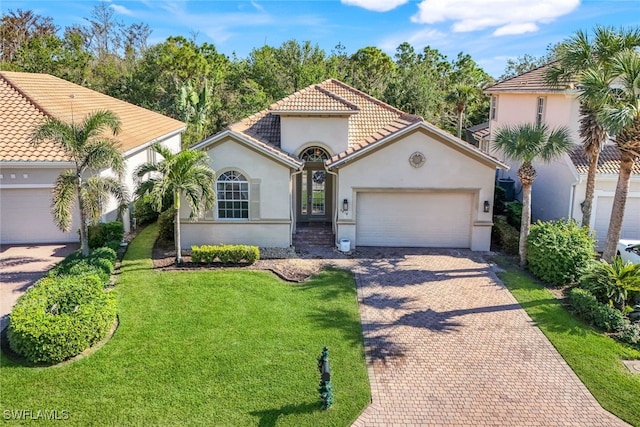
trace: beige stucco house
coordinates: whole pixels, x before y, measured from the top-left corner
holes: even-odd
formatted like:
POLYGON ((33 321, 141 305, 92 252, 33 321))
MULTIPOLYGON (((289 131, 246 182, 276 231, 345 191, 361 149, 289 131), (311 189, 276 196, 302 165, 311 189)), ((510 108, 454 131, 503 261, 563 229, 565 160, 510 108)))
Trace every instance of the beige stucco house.
POLYGON ((217 200, 215 208, 194 221, 188 220, 189 210, 182 211, 182 241, 184 249, 196 244, 251 244, 266 247, 289 247, 297 230, 310 224, 326 224, 334 234, 336 244, 347 239, 351 248, 359 246, 449 247, 483 251, 489 249, 492 220, 491 209, 496 168, 507 168, 503 163, 413 115, 407 114, 336 80, 331 79, 304 89, 202 141, 191 148, 206 151, 217 176, 217 200))
MULTIPOLYGON (((150 145, 156 142, 162 143, 175 152, 180 150, 182 132, 185 128, 184 123, 116 99, 89 89, 49 75, 41 74, 0 71, 0 244, 78 242, 79 214, 74 215, 74 224, 69 232, 60 231, 54 224, 50 210, 53 184, 61 171, 73 167, 61 146, 51 142, 35 146, 31 144, 30 137, 36 127, 47 117, 54 117, 62 121, 82 120, 88 113, 98 110, 110 110, 118 116, 121 122, 121 132, 116 136, 126 163, 125 182, 130 194, 135 189, 132 174, 137 166, 152 159, 150 145)), ((112 200, 104 209, 104 220, 116 219, 116 203, 112 200)), ((125 212, 123 221, 128 231, 130 223, 130 212, 125 212)), ((109 169, 97 172, 110 175, 109 169)))
MULTIPOLYGON (((571 85, 561 88, 551 88, 545 82, 544 76, 547 65, 496 84, 485 90, 491 97, 491 108, 488 132, 476 129, 475 134, 480 141, 480 148, 501 159, 502 154, 490 151, 490 142, 497 129, 504 126, 525 123, 545 122, 550 128, 566 125, 576 146, 572 153, 551 164, 534 164, 538 175, 532 189, 532 215, 534 220, 548 220, 562 218, 572 218, 578 221, 582 220, 581 204, 585 196, 588 161, 582 149, 579 134, 579 108, 578 91, 571 85)), ((600 156, 597 174, 591 228, 595 230, 599 249, 603 245, 606 237, 619 170, 619 151, 611 141, 604 148, 600 156)), ((640 239, 640 164, 636 162, 631 180, 621 233, 623 238, 640 239)), ((520 164, 510 163, 511 169, 499 171, 499 178, 512 178, 519 189, 516 173, 520 164)))

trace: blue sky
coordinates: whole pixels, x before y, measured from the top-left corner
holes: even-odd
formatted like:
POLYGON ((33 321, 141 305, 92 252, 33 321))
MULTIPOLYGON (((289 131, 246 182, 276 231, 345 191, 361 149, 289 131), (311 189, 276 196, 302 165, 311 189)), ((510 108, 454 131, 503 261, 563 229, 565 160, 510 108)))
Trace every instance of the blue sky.
MULTIPOLYGON (((220 52, 245 57, 253 48, 267 44, 277 46, 289 39, 308 40, 324 49, 328 54, 340 42, 350 54, 365 46, 377 46, 392 56, 400 43, 407 41, 418 50, 427 45, 437 49, 452 59, 461 51, 469 54, 490 74, 496 77, 503 73, 507 59, 528 54, 539 56, 545 53, 547 46, 563 40, 579 29, 589 30, 597 24, 618 27, 640 26, 640 0, 332 0, 298 1, 254 0, 250 1, 210 0, 111 0, 107 2, 119 18, 126 24, 143 21, 151 27, 150 43, 161 42, 171 35, 181 35, 190 38, 197 33, 196 41, 213 43, 220 52)), ((39 14, 53 17, 56 25, 84 24, 98 1, 86 0, 41 0, 19 1, 0 0, 1 13, 20 8, 33 10, 39 14)))

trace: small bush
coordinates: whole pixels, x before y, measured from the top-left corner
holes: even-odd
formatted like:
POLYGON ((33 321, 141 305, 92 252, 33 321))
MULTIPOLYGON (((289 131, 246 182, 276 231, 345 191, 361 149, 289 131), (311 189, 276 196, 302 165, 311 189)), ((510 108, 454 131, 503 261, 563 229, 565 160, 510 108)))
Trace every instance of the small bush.
POLYGON ((492 238, 502 249, 506 253, 512 255, 517 255, 519 252, 519 231, 502 219, 498 218, 494 218, 494 225, 492 229, 492 238))
POLYGON ((521 228, 522 211, 523 207, 521 202, 517 201, 505 203, 505 208, 506 212, 507 222, 518 230, 522 229, 521 228))
POLYGON ((174 242, 174 209, 168 209, 160 214, 158 218, 159 238, 167 242, 174 242))
POLYGON ((227 264, 238 264, 244 262, 251 264, 260 258, 259 248, 255 246, 241 245, 217 245, 215 246, 207 245, 201 246, 192 246, 191 251, 191 258, 194 263, 212 263, 218 261, 227 264))
POLYGON ((639 350, 640 350, 640 323, 633 323, 631 324, 623 325, 617 338, 621 341, 629 344, 639 350))
POLYGON ((92 258, 106 259, 112 263, 116 263, 117 255, 116 251, 111 248, 107 247, 102 247, 94 250, 90 253, 89 257, 92 258))
POLYGON ((104 337, 115 320, 116 310, 116 303, 114 295, 104 291, 100 280, 97 276, 86 275, 81 277, 45 277, 20 297, 11 314, 8 331, 8 338, 11 349, 33 363, 56 363, 77 355, 97 342, 104 337))
POLYGON ((505 207, 506 191, 503 187, 496 185, 494 191, 494 196, 493 215, 503 215, 505 207))
POLYGON ((152 200, 151 196, 147 194, 135 200, 134 205, 134 216, 136 220, 136 224, 139 226, 155 222, 158 219, 159 213, 155 210, 151 201, 152 200))
POLYGON ((629 323, 628 321, 620 311, 611 306, 599 303, 595 297, 589 291, 579 288, 573 288, 569 295, 569 303, 572 311, 577 315, 586 321, 595 326, 610 332, 620 331, 623 327, 629 323))
POLYGON ((587 227, 581 227, 574 221, 561 220, 544 222, 539 221, 531 227, 530 234, 527 240, 527 262, 532 273, 545 282, 555 285, 564 285, 577 282, 584 268, 595 255, 594 247, 595 243, 593 236, 587 227))
POLYGON ((106 247, 107 242, 116 241, 121 242, 124 235, 124 228, 122 222, 118 221, 110 221, 112 222, 100 223, 88 226, 88 242, 90 248, 106 247))
POLYGON ((623 262, 620 257, 617 256, 609 263, 603 260, 596 262, 592 262, 581 277, 580 282, 581 287, 587 289, 602 303, 608 303, 615 304, 619 309, 624 310, 629 298, 629 291, 635 291, 640 290, 640 265, 623 262))
POLYGON ((110 276, 113 272, 116 255, 114 250, 104 247, 95 250, 90 253, 89 257, 85 258, 81 255, 80 251, 76 251, 68 256, 62 261, 52 268, 47 274, 48 277, 75 276, 84 276, 97 275, 105 286, 109 283, 110 276))

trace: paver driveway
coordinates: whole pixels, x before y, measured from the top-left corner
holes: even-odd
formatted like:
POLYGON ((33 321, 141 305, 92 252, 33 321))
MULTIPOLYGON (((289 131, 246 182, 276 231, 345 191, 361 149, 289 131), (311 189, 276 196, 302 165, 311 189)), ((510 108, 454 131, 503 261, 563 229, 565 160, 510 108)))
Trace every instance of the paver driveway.
POLYGON ((436 251, 400 250, 394 256, 378 259, 359 259, 352 267, 356 274, 373 402, 355 422, 353 426, 423 426, 428 425, 493 426, 614 426, 626 424, 603 409, 482 259, 469 251, 440 250, 436 251))
POLYGON ((3 245, 0 251, 0 329, 4 328, 7 315, 15 304, 19 296, 57 262, 61 261, 66 256, 77 249, 79 245, 75 243, 69 244, 14 245, 3 245))

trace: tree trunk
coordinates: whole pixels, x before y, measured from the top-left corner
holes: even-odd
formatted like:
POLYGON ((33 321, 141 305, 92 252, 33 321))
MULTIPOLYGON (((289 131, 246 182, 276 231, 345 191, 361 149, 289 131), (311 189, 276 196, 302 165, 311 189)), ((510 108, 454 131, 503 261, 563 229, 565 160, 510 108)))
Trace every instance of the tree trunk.
POLYGON ((621 151, 621 158, 619 175, 617 183, 609 225, 604 250, 602 257, 605 261, 610 262, 616 254, 617 248, 617 244, 621 236, 621 229, 623 220, 627 197, 630 185, 630 179, 632 170, 635 160, 634 156, 625 151, 621 151))
POLYGON ((81 252, 84 257, 86 257, 89 255, 88 234, 88 228, 85 208, 83 199, 81 193, 81 181, 76 190, 78 200, 78 204, 80 215, 80 234, 81 252))
POLYGON ((181 247, 180 220, 179 222, 180 212, 180 196, 178 192, 174 192, 174 236, 176 255, 176 264, 182 264, 181 247))
POLYGON ((461 139, 462 134, 463 116, 463 110, 461 111, 459 111, 458 118, 458 138, 461 139))
POLYGON ((525 267, 527 262, 527 255, 526 244, 530 229, 531 217, 531 195, 532 185, 528 183, 523 185, 522 189, 523 191, 521 226, 519 246, 520 264, 521 267, 525 267))
POLYGON ((595 189, 595 181, 600 151, 596 151, 590 158, 589 166, 586 183, 585 199, 582 205, 582 227, 589 227, 591 223, 592 208, 595 189))

